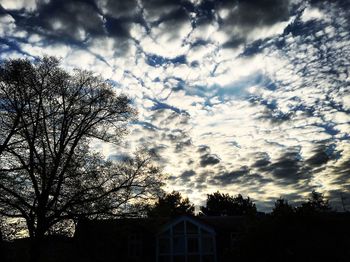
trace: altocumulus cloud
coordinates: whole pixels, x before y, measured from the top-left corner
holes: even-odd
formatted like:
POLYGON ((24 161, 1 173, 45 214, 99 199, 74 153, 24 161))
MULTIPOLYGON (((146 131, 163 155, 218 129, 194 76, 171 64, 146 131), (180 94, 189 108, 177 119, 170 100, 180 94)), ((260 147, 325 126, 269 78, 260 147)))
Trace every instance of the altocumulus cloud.
POLYGON ((136 147, 146 146, 159 154, 161 163, 171 175, 166 187, 182 191, 199 205, 208 193, 218 189, 232 194, 241 193, 251 196, 263 209, 271 206, 272 199, 283 196, 298 202, 314 188, 326 193, 337 205, 341 195, 348 198, 350 186, 350 135, 350 94, 349 90, 350 46, 350 5, 348 1, 254 0, 70 0, 0 0, 0 59, 26 57, 34 60, 41 55, 55 55, 61 57, 65 68, 82 67, 99 73, 115 86, 116 90, 129 93, 139 110, 139 119, 131 124, 131 134, 119 149, 106 144, 95 146, 108 157, 117 159, 136 147))

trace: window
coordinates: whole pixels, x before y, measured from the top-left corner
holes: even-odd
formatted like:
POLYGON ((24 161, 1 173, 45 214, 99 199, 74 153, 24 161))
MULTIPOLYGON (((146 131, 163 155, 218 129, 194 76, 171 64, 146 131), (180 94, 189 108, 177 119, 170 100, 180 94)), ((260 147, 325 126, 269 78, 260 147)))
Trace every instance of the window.
POLYGON ((185 249, 185 235, 181 235, 183 236, 174 236, 173 239, 173 253, 178 254, 176 253, 180 254, 184 254, 186 250, 185 249))
POLYGON ((191 236, 187 238, 187 249, 188 253, 198 253, 199 251, 199 237, 193 237, 191 236))
POLYGON ((160 262, 166 261, 173 262, 216 262, 215 251, 215 237, 214 232, 199 224, 193 222, 188 219, 184 218, 185 219, 171 226, 159 234, 157 240, 157 261, 160 262))
POLYGON ((131 257, 135 258, 136 257, 140 257, 142 254, 142 240, 140 235, 138 234, 130 234, 128 237, 128 256, 131 257))
POLYGON ((237 241, 237 234, 238 236, 237 232, 231 232, 230 235, 230 241, 231 247, 234 247, 237 241))
POLYGON ((212 237, 204 236, 202 238, 202 249, 203 253, 213 253, 214 249, 213 243, 213 239, 212 237))

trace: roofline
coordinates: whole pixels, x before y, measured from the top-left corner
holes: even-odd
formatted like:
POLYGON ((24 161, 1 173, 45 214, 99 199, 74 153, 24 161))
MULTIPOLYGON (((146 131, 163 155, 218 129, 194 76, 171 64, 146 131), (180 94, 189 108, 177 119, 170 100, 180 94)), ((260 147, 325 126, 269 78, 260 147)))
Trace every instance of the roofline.
POLYGON ((198 226, 201 227, 215 235, 216 235, 216 232, 213 227, 208 225, 204 222, 194 216, 188 215, 181 215, 172 219, 160 228, 156 234, 157 236, 167 229, 169 229, 172 225, 176 224, 181 221, 189 221, 198 226))

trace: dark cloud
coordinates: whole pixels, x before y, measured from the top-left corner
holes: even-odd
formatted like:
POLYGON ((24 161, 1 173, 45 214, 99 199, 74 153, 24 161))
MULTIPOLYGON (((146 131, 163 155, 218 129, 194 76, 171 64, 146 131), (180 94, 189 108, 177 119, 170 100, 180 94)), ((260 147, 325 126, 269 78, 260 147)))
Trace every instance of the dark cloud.
POLYGON ((251 166, 259 172, 261 172, 272 175, 274 177, 277 184, 287 185, 288 184, 292 184, 296 187, 298 187, 301 181, 305 182, 304 185, 307 186, 307 183, 304 181, 311 179, 310 174, 310 169, 305 163, 302 159, 300 154, 298 150, 292 148, 285 151, 276 161, 272 161, 266 158, 259 159, 251 166))
POLYGON ((269 170, 276 178, 288 180, 295 181, 299 180, 301 173, 300 175, 301 167, 301 158, 299 152, 295 152, 291 151, 293 152, 287 152, 282 155, 277 161, 271 164, 268 168, 269 170))
POLYGON ((205 167, 209 165, 215 165, 219 163, 220 161, 220 159, 217 155, 213 154, 205 154, 200 157, 200 165, 201 167, 205 167))
POLYGON ((144 27, 148 33, 153 29, 163 23, 165 32, 176 37, 181 24, 187 23, 194 28, 205 21, 210 23, 217 19, 220 11, 225 10, 230 13, 227 17, 218 19, 221 29, 232 37, 224 46, 229 47, 234 47, 246 41, 247 33, 262 26, 268 26, 280 21, 288 20, 289 14, 289 1, 272 0, 254 1, 217 1, 205 0, 196 5, 190 1, 178 0, 148 0, 139 2, 135 0, 55 0, 37 2, 37 7, 32 13, 24 10, 4 10, 0 12, 9 12, 15 20, 18 27, 30 32, 36 33, 44 37, 48 40, 80 45, 92 38, 100 36, 111 36, 121 40, 130 38, 130 29, 132 24, 137 23, 144 27), (231 32, 232 27, 238 27, 243 32, 238 35, 231 32))
POLYGON ((109 36, 120 38, 128 38, 130 37, 129 30, 130 22, 123 19, 117 19, 112 17, 106 16, 105 17, 105 27, 107 31, 109 36))
POLYGON ((195 188, 198 190, 204 189, 208 187, 208 185, 216 184, 214 183, 213 182, 213 177, 215 176, 214 172, 210 171, 204 171, 206 172, 202 172, 197 175, 195 181, 195 188))
POLYGON ((214 181, 215 180, 217 184, 226 185, 228 185, 236 182, 241 178, 248 175, 250 171, 248 167, 246 166, 244 166, 240 168, 240 169, 228 172, 224 172, 214 177, 214 181))
POLYGON ((56 41, 77 42, 81 42, 85 41, 87 37, 103 35, 103 22, 102 18, 99 14, 97 7, 93 1, 72 1, 64 0, 60 1, 56 0, 52 0, 47 3, 44 1, 40 1, 37 8, 34 13, 28 13, 24 14, 20 12, 12 12, 14 18, 15 18, 17 26, 30 32, 34 32, 47 37, 49 39, 53 39, 56 41))
POLYGON ((184 182, 188 182, 192 179, 190 178, 196 175, 196 172, 193 170, 187 170, 183 172, 181 172, 183 173, 179 176, 183 183, 184 182))
POLYGON ((251 96, 249 99, 253 106, 259 105, 264 107, 264 108, 260 113, 255 116, 255 119, 263 121, 268 121, 273 124, 278 124, 282 123, 286 121, 290 121, 295 113, 295 111, 291 110, 288 112, 283 112, 279 107, 275 99, 266 99, 261 97, 255 96, 251 96))
POLYGON ((252 159, 253 158, 257 160, 252 164, 252 167, 259 169, 265 168, 267 166, 271 164, 269 155, 267 153, 263 152, 257 152, 256 154, 252 155, 252 159))
POLYGON ((218 155, 214 154, 211 153, 211 150, 209 146, 205 145, 199 145, 197 151, 200 155, 200 163, 199 163, 201 167, 211 166, 220 163, 221 160, 218 155))
POLYGON ((346 188, 350 193, 350 153, 345 153, 341 156, 341 160, 339 164, 334 164, 331 168, 333 175, 334 173, 332 183, 339 186, 340 185, 344 188, 346 188))
POLYGON ((252 166, 253 167, 262 168, 267 166, 271 163, 270 160, 266 159, 260 159, 256 161, 252 166))
MULTIPOLYGON (((179 8, 168 13, 162 14, 157 14, 159 15, 163 15, 159 17, 157 21, 153 22, 154 23, 150 24, 154 26, 162 24, 164 25, 173 27, 175 25, 180 25, 186 23, 190 23, 190 18, 188 13, 185 9, 179 8)), ((175 33, 177 32, 173 32, 171 33, 175 33)))
POLYGON ((182 152, 186 150, 186 148, 190 147, 192 145, 192 141, 191 138, 187 138, 187 140, 181 141, 177 143, 175 148, 175 152, 182 152))
POLYGON ((279 22, 288 20, 290 16, 290 0, 238 0, 234 1, 220 0, 213 1, 209 0, 205 0, 198 6, 198 24, 209 23, 215 20, 219 23, 220 29, 227 33, 230 37, 230 40, 225 43, 224 47, 234 48, 243 43, 247 40, 247 35, 257 28, 259 28, 272 25, 279 22), (224 17, 220 17, 220 13, 224 13, 224 12, 228 15, 224 17))
POLYGON ((327 153, 327 147, 324 145, 320 145, 313 150, 313 155, 305 161, 306 164, 312 167, 317 167, 325 164, 330 160, 330 156, 328 155, 332 152, 328 151, 327 153))
POLYGON ((231 16, 229 19, 231 21, 237 22, 244 26, 268 25, 272 25, 280 21, 284 21, 288 20, 289 16, 289 0, 242 0, 238 2, 238 9, 237 11, 238 17, 231 16))
POLYGON ((180 64, 185 64, 187 63, 186 58, 187 57, 183 55, 173 58, 168 58, 161 56, 153 54, 146 54, 146 63, 150 65, 155 67, 160 66, 171 64, 179 65, 180 64))
POLYGON ((265 191, 262 189, 262 185, 266 184, 267 183, 273 182, 273 179, 265 177, 262 175, 257 173, 253 173, 249 172, 250 173, 246 175, 241 178, 242 183, 252 189, 255 188, 253 191, 257 192, 259 190, 265 191))
POLYGON ((144 121, 140 121, 138 120, 136 121, 135 121, 131 124, 138 125, 139 125, 143 127, 143 128, 148 130, 151 131, 159 130, 159 128, 153 124, 149 122, 144 121))
POLYGON ((142 0, 142 5, 146 12, 146 16, 148 15, 150 19, 158 21, 170 20, 175 21, 183 21, 184 19, 188 19, 187 13, 194 10, 194 6, 190 1, 176 0, 142 0))
POLYGON ((150 98, 148 99, 154 103, 154 105, 149 109, 154 110, 159 110, 168 109, 173 111, 178 114, 189 114, 186 111, 174 106, 168 104, 164 102, 158 100, 154 98, 150 98))
MULTIPOLYGON (((137 14, 136 1, 125 1, 119 0, 115 1, 93 0, 55 0, 45 1, 37 1, 37 8, 30 12, 23 9, 17 10, 8 10, 4 11, 13 17, 17 28, 25 31, 31 34, 35 33, 43 37, 43 45, 62 43, 81 48, 87 50, 90 39, 107 36, 112 37, 117 39, 116 48, 121 53, 125 52, 128 48, 129 43, 127 41, 130 37, 130 26, 134 23, 145 24, 140 14, 137 14)), ((19 41, 26 43, 26 39, 19 41)))

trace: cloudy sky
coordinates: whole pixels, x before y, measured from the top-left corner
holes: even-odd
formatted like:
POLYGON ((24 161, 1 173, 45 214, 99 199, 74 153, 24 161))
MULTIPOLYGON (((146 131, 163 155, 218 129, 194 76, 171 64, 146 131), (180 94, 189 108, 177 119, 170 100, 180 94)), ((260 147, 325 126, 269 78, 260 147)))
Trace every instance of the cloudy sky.
POLYGON ((331 198, 333 205, 339 205, 341 194, 350 206, 350 4, 348 0, 330 1, 274 0, 45 0, 0 0, 0 59, 23 57, 34 59, 43 55, 54 55, 61 58, 63 66, 68 70, 77 67, 95 71, 114 85, 117 91, 129 94, 139 111, 139 119, 130 125, 130 134, 119 149, 105 144, 96 147, 109 157, 116 158, 123 152, 143 146, 154 149, 159 155, 163 166, 168 175, 167 188, 179 190, 197 204, 201 204, 207 194, 218 190, 232 194, 242 193, 254 199, 260 209, 268 208, 277 197, 283 196, 295 203, 304 198, 314 189, 324 193, 331 198))

